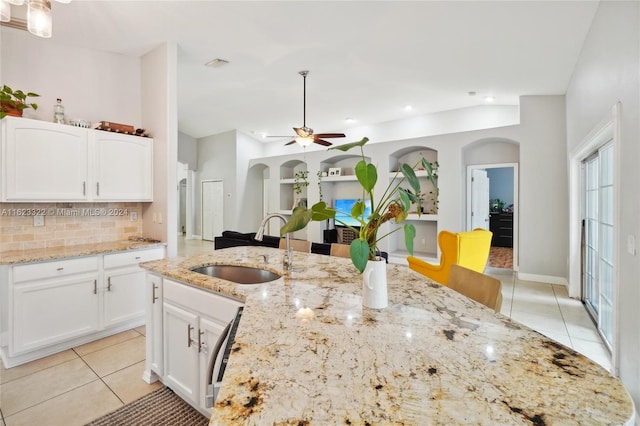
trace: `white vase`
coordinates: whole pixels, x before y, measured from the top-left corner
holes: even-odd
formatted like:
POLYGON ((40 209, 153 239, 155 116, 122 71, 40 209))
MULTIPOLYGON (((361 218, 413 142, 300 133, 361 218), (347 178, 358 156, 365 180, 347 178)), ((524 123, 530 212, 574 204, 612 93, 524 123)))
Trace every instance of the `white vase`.
POLYGON ((381 309, 388 306, 387 287, 386 262, 383 258, 382 260, 369 260, 366 265, 363 275, 363 291, 362 296, 363 306, 375 309, 381 309))

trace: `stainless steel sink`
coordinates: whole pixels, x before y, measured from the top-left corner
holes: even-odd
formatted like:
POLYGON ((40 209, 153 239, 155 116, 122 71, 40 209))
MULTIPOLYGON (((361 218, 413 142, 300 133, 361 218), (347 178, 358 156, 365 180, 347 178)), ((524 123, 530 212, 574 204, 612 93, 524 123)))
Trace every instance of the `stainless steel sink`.
POLYGON ((190 269, 194 272, 222 279, 240 284, 256 284, 274 281, 282 277, 281 276, 270 271, 249 267, 233 265, 211 265, 190 269))

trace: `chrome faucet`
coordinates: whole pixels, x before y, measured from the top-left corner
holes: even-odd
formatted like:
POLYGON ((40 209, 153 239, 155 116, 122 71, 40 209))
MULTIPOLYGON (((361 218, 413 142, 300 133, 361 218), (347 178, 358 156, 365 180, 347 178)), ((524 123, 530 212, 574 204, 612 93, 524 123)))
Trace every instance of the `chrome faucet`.
MULTIPOLYGON (((276 217, 280 218, 286 225, 287 219, 283 215, 275 213, 270 213, 265 216, 260 224, 255 236, 254 239, 258 241, 262 241, 264 235, 266 223, 272 218, 276 217)), ((288 232, 285 236, 285 240, 286 244, 285 249, 285 253, 283 259, 283 267, 288 270, 292 270, 292 254, 290 244, 290 236, 288 232)))

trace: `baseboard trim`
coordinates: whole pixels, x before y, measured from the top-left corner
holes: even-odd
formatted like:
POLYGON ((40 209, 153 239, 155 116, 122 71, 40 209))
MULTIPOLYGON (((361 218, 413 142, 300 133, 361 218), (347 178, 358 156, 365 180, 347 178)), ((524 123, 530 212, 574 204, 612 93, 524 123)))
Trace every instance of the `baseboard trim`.
POLYGON ((568 286, 568 282, 566 278, 562 277, 533 274, 517 272, 517 278, 520 280, 532 281, 545 283, 552 284, 568 286))

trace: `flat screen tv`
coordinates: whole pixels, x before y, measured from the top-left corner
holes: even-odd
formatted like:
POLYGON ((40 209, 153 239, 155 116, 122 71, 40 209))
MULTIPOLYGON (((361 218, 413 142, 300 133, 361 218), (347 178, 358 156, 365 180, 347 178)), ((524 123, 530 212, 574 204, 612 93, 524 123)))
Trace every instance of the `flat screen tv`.
MULTIPOLYGON (((334 209, 337 210, 335 217, 335 226, 343 226, 345 225, 355 227, 359 227, 360 223, 355 219, 351 217, 350 213, 354 205, 359 199, 334 199, 334 209)), ((371 209, 370 200, 365 200, 365 210, 364 215, 365 221, 371 214, 371 209)))

